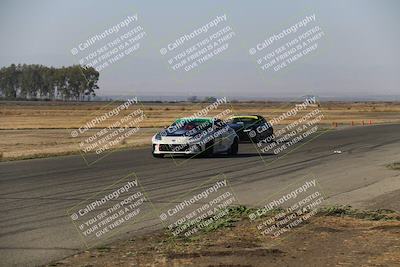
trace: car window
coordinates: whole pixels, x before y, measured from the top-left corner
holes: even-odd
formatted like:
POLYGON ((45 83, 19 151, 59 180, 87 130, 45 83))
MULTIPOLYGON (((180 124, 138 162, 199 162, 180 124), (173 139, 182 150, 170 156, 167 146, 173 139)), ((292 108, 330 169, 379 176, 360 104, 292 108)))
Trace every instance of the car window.
POLYGON ((177 121, 172 124, 169 128, 172 132, 183 130, 188 131, 192 131, 192 132, 196 131, 200 131, 208 128, 212 125, 210 121, 190 120, 186 121, 177 121))
POLYGON ((214 121, 214 124, 219 128, 224 127, 226 125, 222 120, 218 119, 214 121))
POLYGON ((244 127, 249 127, 260 123, 260 120, 251 118, 234 118, 229 122, 235 124, 240 123, 238 124, 243 124, 244 127))

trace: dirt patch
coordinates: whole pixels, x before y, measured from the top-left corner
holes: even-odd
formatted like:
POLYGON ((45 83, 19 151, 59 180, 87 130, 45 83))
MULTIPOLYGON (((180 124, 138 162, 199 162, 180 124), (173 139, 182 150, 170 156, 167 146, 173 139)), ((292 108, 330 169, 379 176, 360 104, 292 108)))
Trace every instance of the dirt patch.
POLYGON ((400 261, 400 214, 382 212, 383 217, 375 220, 373 215, 360 218, 360 214, 365 214, 369 212, 351 211, 341 212, 335 209, 335 213, 324 212, 310 219, 308 223, 302 226, 291 230, 290 234, 283 237, 275 238, 263 235, 258 230, 255 223, 244 218, 235 221, 231 227, 220 228, 213 232, 204 233, 189 240, 172 240, 166 233, 159 231, 151 235, 116 243, 111 246, 93 249, 55 263, 48 266, 337 266, 341 265, 352 266, 397 266, 400 261))

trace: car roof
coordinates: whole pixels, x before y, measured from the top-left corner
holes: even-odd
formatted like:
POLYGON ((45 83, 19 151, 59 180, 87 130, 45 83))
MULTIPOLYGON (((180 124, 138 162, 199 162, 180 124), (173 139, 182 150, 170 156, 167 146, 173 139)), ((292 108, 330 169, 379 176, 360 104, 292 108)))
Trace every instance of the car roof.
POLYGON ((189 117, 183 117, 185 118, 180 118, 175 120, 176 123, 181 122, 189 121, 196 122, 213 122, 215 119, 211 117, 195 117, 197 118, 189 117))
POLYGON ((242 119, 259 119, 260 117, 256 115, 239 115, 238 116, 234 116, 230 117, 233 119, 237 118, 242 119))

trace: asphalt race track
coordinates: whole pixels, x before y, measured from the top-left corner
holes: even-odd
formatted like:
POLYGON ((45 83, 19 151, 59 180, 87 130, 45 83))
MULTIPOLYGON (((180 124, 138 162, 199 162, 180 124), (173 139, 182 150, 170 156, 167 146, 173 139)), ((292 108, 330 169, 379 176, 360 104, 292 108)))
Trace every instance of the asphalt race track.
MULTIPOLYGON (((128 150, 114 152, 95 164, 88 166, 80 155, 0 163, 1 216, 0 221, 0 266, 28 266, 45 264, 85 249, 66 212, 67 209, 130 173, 135 172, 152 201, 156 205, 165 203, 218 174, 223 173, 229 180, 242 204, 251 205, 295 181, 311 175, 317 178, 328 198, 327 204, 349 204, 358 207, 400 210, 400 193, 399 171, 389 170, 385 165, 395 161, 400 161, 400 125, 383 125, 379 126, 352 127, 338 130, 329 131, 312 140, 307 140, 297 145, 296 149, 285 155, 259 155, 252 144, 240 144, 239 155, 235 157, 219 156, 208 158, 155 159, 151 156, 150 149, 128 150)), ((162 227, 157 217, 147 222, 145 227, 140 228, 143 232, 162 227)), ((124 233, 114 238, 127 238, 134 233, 124 233)))

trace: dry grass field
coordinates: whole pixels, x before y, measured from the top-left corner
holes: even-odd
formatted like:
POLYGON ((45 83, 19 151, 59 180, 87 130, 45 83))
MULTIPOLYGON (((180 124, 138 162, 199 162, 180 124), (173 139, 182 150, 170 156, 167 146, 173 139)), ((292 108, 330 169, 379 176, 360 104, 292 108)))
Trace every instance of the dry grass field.
MULTIPOLYGON (((78 143, 97 131, 93 129, 78 138, 71 138, 71 131, 83 126, 87 122, 120 105, 123 102, 17 102, 8 102, 2 101, 0 105, 0 130, 1 134, 0 147, 0 159, 6 160, 20 159, 65 154, 77 153, 79 149, 78 143)), ((347 125, 375 124, 400 122, 400 103, 396 102, 322 102, 319 108, 324 115, 323 124, 329 127, 347 125)), ((194 103, 181 102, 177 103, 144 103, 123 111, 117 116, 97 125, 96 128, 108 127, 111 123, 117 121, 139 107, 143 111, 146 117, 139 125, 141 129, 138 133, 125 139, 117 147, 132 147, 149 144, 151 137, 158 129, 170 124, 178 117, 191 116, 208 105, 207 103, 194 103)), ((229 115, 248 114, 260 114, 270 119, 278 116, 294 107, 296 103, 282 102, 239 102, 221 106, 212 112, 208 113, 208 116, 213 116, 227 109, 231 109, 229 115)), ((304 110, 296 116, 280 122, 286 124, 291 122, 310 111, 304 110)))
POLYGON ((395 213, 389 213, 369 211, 353 211, 349 209, 343 213, 343 208, 331 208, 330 214, 322 211, 316 216, 311 218, 305 224, 290 230, 286 236, 276 238, 266 235, 261 235, 254 222, 250 222, 245 216, 234 215, 223 222, 216 222, 198 235, 184 239, 172 239, 170 234, 166 231, 161 231, 123 241, 116 242, 111 245, 94 248, 58 261, 46 266, 105 266, 236 266, 382 266, 397 266, 400 259, 398 251, 398 235, 400 227, 399 215, 395 213))

